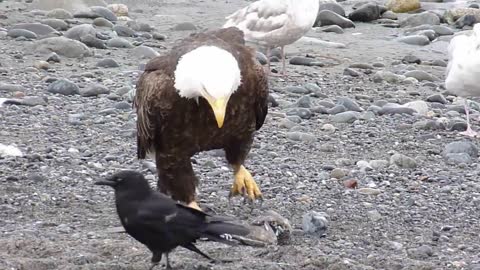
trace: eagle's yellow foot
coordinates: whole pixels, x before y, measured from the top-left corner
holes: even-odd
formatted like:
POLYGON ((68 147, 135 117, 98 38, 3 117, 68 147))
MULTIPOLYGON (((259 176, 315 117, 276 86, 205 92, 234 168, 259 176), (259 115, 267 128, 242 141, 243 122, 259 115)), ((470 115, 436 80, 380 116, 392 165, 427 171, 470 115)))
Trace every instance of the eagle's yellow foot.
POLYGON ((253 201, 256 199, 264 199, 259 188, 255 181, 248 170, 242 165, 240 166, 234 166, 234 170, 235 178, 234 182, 230 191, 229 197, 231 197, 242 194, 246 197, 251 201, 253 201))
POLYGON ((193 201, 189 203, 188 206, 189 207, 193 208, 200 211, 203 211, 199 206, 196 201, 193 201))

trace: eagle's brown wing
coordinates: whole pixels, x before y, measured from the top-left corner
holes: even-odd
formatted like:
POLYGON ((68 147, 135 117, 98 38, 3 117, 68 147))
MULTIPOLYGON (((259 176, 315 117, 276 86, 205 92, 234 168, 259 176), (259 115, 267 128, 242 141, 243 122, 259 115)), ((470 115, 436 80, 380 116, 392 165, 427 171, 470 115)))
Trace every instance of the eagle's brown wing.
POLYGON ((172 102, 169 102, 174 93, 173 84, 173 80, 168 69, 170 60, 168 56, 160 56, 153 59, 147 64, 144 72, 140 77, 136 86, 136 92, 133 104, 136 109, 137 115, 137 158, 144 159, 149 151, 155 152, 154 145, 154 141, 159 141, 162 128, 162 122, 168 112, 172 107, 172 102))
POLYGON ((259 130, 263 125, 265 120, 268 113, 268 94, 269 96, 268 79, 263 68, 258 62, 255 65, 256 72, 258 75, 257 89, 255 106, 256 120, 256 130, 259 130))

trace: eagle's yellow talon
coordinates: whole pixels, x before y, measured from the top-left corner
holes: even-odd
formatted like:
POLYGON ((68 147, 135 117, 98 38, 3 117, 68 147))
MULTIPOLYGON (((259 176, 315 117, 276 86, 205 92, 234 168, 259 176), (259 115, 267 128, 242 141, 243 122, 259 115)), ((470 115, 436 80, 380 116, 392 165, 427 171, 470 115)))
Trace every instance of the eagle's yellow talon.
POLYGON ((230 197, 242 194, 252 201, 258 198, 262 198, 261 192, 258 186, 248 170, 242 165, 235 168, 235 179, 231 189, 229 197, 230 197))

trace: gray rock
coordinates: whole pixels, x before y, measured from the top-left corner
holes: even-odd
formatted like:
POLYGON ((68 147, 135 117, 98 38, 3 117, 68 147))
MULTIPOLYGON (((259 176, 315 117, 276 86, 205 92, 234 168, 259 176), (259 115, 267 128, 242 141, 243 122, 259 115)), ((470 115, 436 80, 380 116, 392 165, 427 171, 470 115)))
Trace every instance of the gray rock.
POLYGON ((321 29, 324 32, 333 32, 339 34, 343 34, 344 32, 344 31, 340 26, 336 25, 328 25, 330 26, 326 26, 321 29))
POLYGON ((353 63, 349 65, 350 68, 365 69, 369 70, 373 70, 375 68, 372 65, 364 63, 353 63))
POLYGON ((355 77, 359 77, 360 75, 360 73, 351 68, 345 68, 343 72, 344 75, 355 77))
POLYGON ((310 92, 311 91, 303 87, 295 86, 288 86, 284 88, 283 91, 287 93, 302 94, 309 94, 310 92))
POLYGON ((317 61, 313 58, 310 58, 306 57, 294 56, 296 57, 292 57, 289 61, 290 64, 294 65, 311 66, 317 61))
POLYGON ((120 110, 131 110, 131 104, 130 104, 127 102, 121 101, 123 102, 119 102, 114 105, 114 108, 120 110))
POLYGON ((308 133, 298 132, 290 132, 286 133, 286 138, 287 138, 294 141, 310 142, 314 142, 316 141, 316 137, 313 135, 308 133))
POLYGON ((27 90, 22 85, 14 84, 0 83, 0 92, 24 92, 27 90))
POLYGON ((102 85, 98 84, 92 84, 94 85, 90 85, 88 88, 80 90, 80 95, 84 97, 89 97, 96 96, 104 94, 109 94, 110 92, 108 88, 102 85))
POLYGON ((450 143, 446 145, 444 151, 443 150, 443 155, 452 154, 462 153, 466 153, 467 154, 473 158, 477 158, 478 156, 478 148, 472 142, 468 141, 456 141, 450 143))
POLYGON ((416 259, 426 259, 432 256, 433 254, 433 250, 431 246, 426 245, 422 245, 422 246, 416 248, 412 248, 407 250, 407 255, 408 253, 409 257, 416 259))
POLYGON ((405 114, 412 115, 417 112, 414 109, 401 106, 395 107, 385 106, 377 113, 380 115, 386 115, 401 114, 405 114))
POLYGON ((154 30, 154 28, 148 24, 136 21, 128 21, 126 25, 130 28, 135 31, 144 32, 149 32, 153 30, 154 30))
POLYGON ((112 68, 119 67, 119 65, 115 60, 110 58, 105 58, 107 59, 103 59, 98 62, 97 62, 96 66, 98 67, 107 68, 112 68))
POLYGON ((339 25, 342 28, 350 28, 355 27, 354 23, 350 20, 341 16, 334 12, 329 10, 323 10, 318 13, 316 26, 339 25))
POLYGON ((34 33, 38 36, 45 36, 53 33, 54 34, 58 34, 58 32, 54 29, 48 25, 43 24, 39 23, 20 23, 12 26, 10 29, 22 29, 30 31, 34 33))
POLYGON ((109 9, 105 7, 99 6, 93 6, 89 8, 96 14, 112 22, 116 22, 117 20, 117 16, 109 9))
POLYGON ((378 71, 374 74, 373 79, 373 80, 375 83, 379 83, 384 81, 390 83, 397 83, 403 80, 404 76, 401 76, 389 71, 378 71))
POLYGON ((135 35, 135 31, 130 28, 126 26, 120 25, 116 25, 112 27, 114 28, 113 29, 117 34, 118 36, 127 37, 132 37, 135 35))
POLYGON ((159 53, 155 50, 153 48, 146 46, 142 45, 137 47, 132 50, 133 55, 137 58, 144 59, 150 59, 155 57, 159 55, 159 53))
POLYGON ((11 29, 7 32, 7 36, 8 36, 13 38, 24 37, 28 39, 36 39, 37 37, 37 35, 35 33, 28 30, 22 29, 11 29))
POLYGON ((434 102, 443 104, 447 104, 447 99, 441 94, 434 94, 430 96, 425 99, 429 102, 434 102))
POLYGON ((49 54, 53 52, 57 53, 59 55, 71 58, 77 58, 89 56, 93 55, 93 52, 84 44, 78 41, 63 37, 52 37, 50 38, 42 39, 34 42, 29 48, 30 51, 36 51, 34 52, 49 54))
POLYGON ((197 30, 197 28, 193 23, 189 22, 182 22, 184 23, 179 23, 175 25, 172 29, 172 30, 177 31, 193 31, 197 30))
POLYGON ((424 101, 420 100, 415 100, 417 101, 413 101, 403 104, 403 107, 414 109, 417 113, 424 115, 428 115, 427 114, 429 110, 428 104, 424 101))
POLYGON ((59 56, 59 55, 54 52, 53 52, 48 56, 46 61, 48 62, 52 62, 59 63, 61 62, 61 60, 59 56))
POLYGON ((471 156, 466 153, 449 153, 444 155, 445 160, 447 164, 454 165, 458 165, 465 164, 467 165, 472 163, 473 161, 471 156))
POLYGON ((342 105, 337 105, 329 109, 326 110, 327 114, 335 115, 346 111, 348 110, 342 105))
POLYGON ((439 25, 440 23, 440 18, 435 14, 431 12, 426 11, 421 13, 412 15, 406 18, 400 22, 400 26, 403 27, 413 27, 423 25, 439 25))
POLYGON ((416 45, 423 46, 430 44, 430 39, 427 37, 423 35, 412 35, 408 36, 404 36, 397 39, 397 41, 408 44, 412 45, 416 45))
POLYGON ((328 10, 334 12, 343 17, 347 16, 346 15, 344 8, 339 4, 334 2, 330 2, 326 3, 320 4, 318 13, 324 10, 328 10))
POLYGON ((302 108, 311 108, 312 104, 312 102, 310 96, 302 96, 298 101, 297 99, 296 105, 297 107, 302 108))
POLYGON ((68 38, 80 41, 83 36, 90 35, 94 37, 96 36, 96 29, 90 24, 82 24, 73 27, 67 31, 64 35, 67 39, 68 38))
POLYGON ((166 36, 166 35, 155 32, 155 33, 152 34, 153 39, 161 41, 165 41, 167 37, 166 36))
POLYGON ((431 41, 432 41, 437 38, 437 35, 435 31, 430 29, 426 30, 422 30, 415 33, 417 35, 421 35, 425 36, 431 41))
POLYGON ((359 112, 350 111, 346 111, 346 112, 339 113, 331 117, 331 121, 335 122, 336 123, 352 123, 359 119, 361 115, 359 112))
POLYGON ((107 41, 107 45, 108 47, 119 48, 134 48, 134 47, 128 40, 121 38, 113 38, 107 41))
POLYGON ((90 9, 84 9, 82 10, 77 11, 73 14, 74 18, 79 18, 94 19, 102 16, 94 12, 90 9))
POLYGON ((64 20, 58 19, 45 19, 40 21, 42 24, 47 25, 58 31, 64 31, 68 29, 69 27, 69 26, 64 20))
POLYGON ((440 79, 424 71, 420 70, 413 70, 405 73, 404 76, 408 77, 412 77, 418 80, 419 81, 430 81, 434 82, 435 81, 439 81, 440 79))
POLYGON ((103 27, 112 28, 114 26, 112 22, 104 18, 100 17, 93 20, 92 24, 99 27, 103 27))
POLYGON ((305 213, 302 218, 302 228, 305 233, 310 234, 314 234, 320 236, 321 236, 325 235, 328 225, 328 218, 327 220, 328 215, 327 214, 322 212, 311 211, 306 213, 305 213))
POLYGON ((394 164, 401 168, 415 168, 417 167, 417 163, 414 159, 402 154, 396 153, 390 157, 390 164, 394 164))
POLYGON ((390 10, 388 10, 382 14, 381 17, 387 19, 393 20, 397 20, 398 18, 398 17, 397 13, 394 12, 390 10))
POLYGON ((454 24, 455 27, 461 29, 467 26, 472 26, 477 23, 478 23, 478 20, 476 16, 469 14, 465 14, 456 20, 454 24))
POLYGON ((338 98, 337 104, 339 105, 343 105, 346 109, 350 111, 363 112, 364 110, 359 106, 357 102, 347 97, 340 97, 342 98, 338 98))
POLYGON ((412 63, 419 64, 421 63, 421 59, 418 57, 414 55, 408 54, 410 55, 406 55, 402 60, 403 63, 411 64, 412 63))
POLYGON ((54 94, 66 95, 67 96, 79 94, 79 87, 74 83, 66 79, 60 79, 52 83, 47 87, 47 91, 54 94))
POLYGON ((93 36, 89 34, 85 35, 80 38, 80 41, 89 47, 101 49, 107 49, 107 47, 104 41, 93 36))
POLYGON ((303 119, 310 119, 312 116, 312 114, 310 110, 306 108, 293 108, 286 112, 287 117, 288 116, 292 116, 295 115, 300 117, 303 119))
POLYGON ((376 4, 372 4, 368 3, 360 7, 349 14, 348 18, 353 21, 368 22, 379 19, 381 14, 380 9, 380 7, 376 4))
POLYGON ((46 17, 58 19, 64 20, 69 19, 73 19, 73 15, 68 11, 64 9, 60 8, 56 8, 51 10, 46 14, 46 17))
POLYGON ((434 25, 430 27, 432 28, 431 29, 439 36, 449 35, 453 35, 454 33, 452 29, 446 26, 442 25, 434 25))

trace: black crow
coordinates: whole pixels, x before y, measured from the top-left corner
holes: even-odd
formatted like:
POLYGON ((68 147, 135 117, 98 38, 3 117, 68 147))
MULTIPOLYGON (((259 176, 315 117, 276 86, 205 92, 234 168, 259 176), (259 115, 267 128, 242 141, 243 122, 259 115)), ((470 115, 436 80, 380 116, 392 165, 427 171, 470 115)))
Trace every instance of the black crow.
POLYGON ((195 252, 212 261, 215 261, 197 248, 194 244, 197 239, 203 238, 228 244, 235 244, 231 239, 232 235, 244 236, 248 234, 249 230, 243 226, 225 222, 225 218, 213 217, 203 212, 178 203, 161 193, 151 189, 149 184, 141 173, 129 170, 125 170, 116 173, 104 180, 96 181, 95 185, 107 185, 114 188, 117 212, 120 220, 127 233, 140 242, 147 246, 152 253, 152 263, 151 270, 160 262, 164 253, 166 257, 166 268, 171 269, 168 257, 169 252, 180 246, 195 252))

